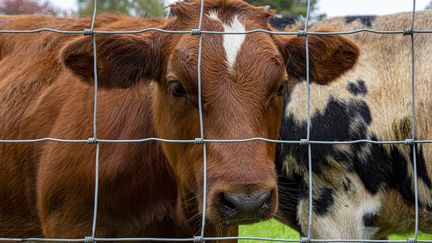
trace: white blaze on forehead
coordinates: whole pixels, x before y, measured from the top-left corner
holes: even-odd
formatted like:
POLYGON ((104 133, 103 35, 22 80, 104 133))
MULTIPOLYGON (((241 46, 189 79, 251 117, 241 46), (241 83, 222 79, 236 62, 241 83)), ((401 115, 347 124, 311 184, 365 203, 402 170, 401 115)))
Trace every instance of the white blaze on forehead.
MULTIPOLYGON (((241 48, 246 37, 246 34, 223 34, 223 45, 225 50, 227 63, 228 67, 232 70, 234 66, 237 56, 241 48)), ((224 23, 220 20, 218 16, 218 12, 212 11, 207 15, 211 19, 217 21, 221 23, 223 27, 225 32, 245 32, 246 28, 244 24, 240 22, 238 15, 234 16, 230 23, 224 23)))
MULTIPOLYGON (((228 66, 232 69, 234 66, 236 59, 237 56, 241 48, 246 37, 246 35, 244 34, 231 35, 227 34, 229 35, 224 35, 224 47, 227 57, 227 62, 228 66)), ((244 25, 239 21, 238 16, 235 16, 232 21, 231 25, 223 25, 225 33, 226 32, 245 32, 246 30, 244 25)))
POLYGON ((211 19, 219 22, 221 23, 223 22, 219 19, 218 14, 218 12, 216 11, 210 11, 208 15, 209 18, 211 19))

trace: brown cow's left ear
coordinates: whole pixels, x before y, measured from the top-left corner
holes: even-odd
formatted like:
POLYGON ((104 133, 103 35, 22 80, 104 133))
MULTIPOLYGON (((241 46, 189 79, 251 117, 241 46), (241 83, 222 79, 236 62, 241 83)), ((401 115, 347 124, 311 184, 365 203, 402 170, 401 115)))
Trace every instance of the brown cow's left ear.
MULTIPOLYGON (((322 35, 309 35, 308 40, 309 38, 310 75, 311 81, 316 83, 325 85, 337 78, 355 65, 359 56, 359 49, 354 42, 344 37, 333 35, 326 36, 322 35)), ((289 38, 285 38, 282 42, 281 50, 286 61, 287 69, 288 74, 297 78, 306 77, 306 58, 305 37, 291 37, 289 38)))
MULTIPOLYGON (((143 35, 98 35, 96 41, 97 45, 96 49, 97 55, 98 79, 100 87, 109 88, 127 88, 135 84, 141 79, 145 79, 150 80, 159 78, 161 72, 162 60, 162 50, 163 40, 157 38, 157 33, 143 35)), ((66 67, 68 68, 84 82, 91 84, 93 83, 93 43, 92 36, 85 36, 77 39, 68 44, 62 51, 61 58, 66 67)))

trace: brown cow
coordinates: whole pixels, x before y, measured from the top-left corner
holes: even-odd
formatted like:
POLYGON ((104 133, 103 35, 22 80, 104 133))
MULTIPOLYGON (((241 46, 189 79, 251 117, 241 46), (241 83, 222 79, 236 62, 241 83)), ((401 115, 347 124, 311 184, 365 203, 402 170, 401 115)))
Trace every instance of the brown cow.
MULTIPOLYGON (((193 139, 200 136, 197 102, 197 74, 198 36, 147 32, 133 35, 97 35, 97 50, 99 82, 97 129, 99 139, 134 139, 152 137, 172 139, 193 139)), ((0 34, 0 139, 29 139, 47 137, 70 139, 86 139, 92 136, 93 57, 91 36, 64 35, 53 33, 33 34, 0 34)), ((146 143, 101 143, 100 148, 100 187, 96 236, 103 237, 147 236, 158 237, 190 237, 199 233, 202 202, 203 168, 202 146, 191 143, 146 143)), ((205 137, 211 139, 221 138, 232 139, 255 137, 277 138, 282 110, 282 98, 288 74, 297 77, 304 76, 304 37, 283 37, 260 33, 249 35, 204 35, 202 55, 202 83, 205 137)), ((95 160, 95 146, 83 143, 0 143, 0 237, 38 237, 82 238, 91 234, 93 204, 95 160)), ((277 201, 276 178, 274 169, 275 144, 262 142, 242 143, 209 143, 207 147, 208 175, 206 236, 237 235, 237 225, 270 218, 276 210, 277 201)), ((255 7, 238 0, 210 0, 205 2, 203 29, 221 31, 243 31, 257 28, 270 30, 267 19, 273 14, 264 8, 255 7)), ((358 49, 352 42, 341 37, 311 37, 312 77, 319 83, 332 80, 354 65, 358 55, 358 49)), ((97 16, 96 30, 138 29, 156 27, 168 30, 190 30, 198 26, 200 1, 189 1, 172 6, 174 16, 166 20, 150 19, 136 19, 123 16, 107 15, 97 16)), ((90 19, 59 19, 37 16, 1 17, 0 24, 1 29, 33 29, 43 27, 73 30, 82 30, 88 26, 90 19)))

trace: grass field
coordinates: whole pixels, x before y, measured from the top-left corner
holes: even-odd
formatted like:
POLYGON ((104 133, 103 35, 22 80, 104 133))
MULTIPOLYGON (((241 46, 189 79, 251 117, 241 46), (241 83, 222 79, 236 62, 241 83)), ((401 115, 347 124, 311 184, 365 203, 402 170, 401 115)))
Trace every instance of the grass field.
MULTIPOLYGON (((293 230, 288 227, 281 224, 274 220, 248 226, 240 226, 240 236, 264 237, 269 238, 297 239, 299 239, 299 234, 293 230)), ((392 240, 405 240, 413 236, 407 235, 393 235, 389 238, 392 240)), ((432 235, 424 234, 420 234, 418 239, 427 240, 432 240, 432 235)), ((243 243, 255 243, 258 241, 249 241, 245 240, 239 242, 243 243)))

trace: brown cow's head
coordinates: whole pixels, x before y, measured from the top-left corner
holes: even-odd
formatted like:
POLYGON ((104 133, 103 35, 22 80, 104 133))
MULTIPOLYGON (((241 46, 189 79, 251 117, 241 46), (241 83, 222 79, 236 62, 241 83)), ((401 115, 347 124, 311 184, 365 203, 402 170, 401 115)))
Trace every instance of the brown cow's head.
MULTIPOLYGON (((305 54, 304 37, 283 37, 262 33, 246 35, 203 35, 201 81, 204 128, 206 139, 241 139, 255 137, 278 138, 283 102, 282 95, 294 83, 287 81, 289 77, 300 77, 305 75, 305 54)), ((149 32, 139 35, 114 35, 98 36, 97 45, 99 76, 100 86, 107 88, 147 88, 136 83, 153 81, 153 119, 156 132, 159 137, 170 139, 192 139, 200 137, 198 102, 198 36, 149 32)), ((275 144, 255 141, 243 143, 207 143, 207 214, 209 222, 226 225, 253 222, 270 218, 276 210, 277 201, 276 178, 274 164, 275 144)), ((203 30, 241 32, 253 29, 270 29, 267 20, 273 14, 263 8, 255 7, 238 0, 207 0, 204 13, 203 30)), ((201 211, 203 184, 203 146, 189 143, 163 143, 163 149, 172 169, 178 178, 179 190, 182 200, 198 202, 196 206, 201 211)), ((311 48, 312 79, 324 85, 353 66, 359 52, 353 43, 341 37, 326 37, 310 36, 311 48)), ((92 43, 90 37, 84 37, 68 45, 63 52, 63 60, 67 67, 87 82, 92 82, 92 43)), ((200 0, 177 3, 171 8, 174 14, 162 28, 169 30, 189 30, 197 28, 199 21, 200 0)))

